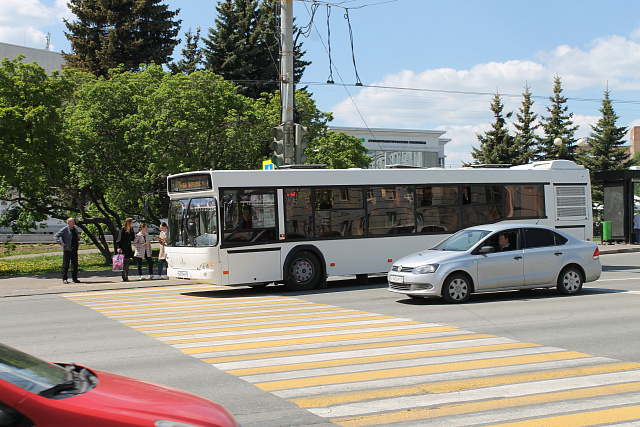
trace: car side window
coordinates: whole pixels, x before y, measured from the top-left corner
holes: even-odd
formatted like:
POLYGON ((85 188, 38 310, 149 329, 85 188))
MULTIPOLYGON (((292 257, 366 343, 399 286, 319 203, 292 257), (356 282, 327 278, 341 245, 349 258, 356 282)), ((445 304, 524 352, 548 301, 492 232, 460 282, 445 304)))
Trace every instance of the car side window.
POLYGON ((554 232, 555 242, 556 240, 556 245, 563 245, 567 243, 568 241, 569 240, 565 237, 559 234, 554 232))
POLYGON ((495 250, 495 252, 501 252, 510 251, 514 250, 518 248, 518 229, 509 229, 494 234, 487 239, 481 246, 492 246, 495 250))
POLYGON ((556 246, 556 240, 555 235, 557 234, 550 230, 537 228, 524 228, 524 248, 534 248, 541 247, 556 246))

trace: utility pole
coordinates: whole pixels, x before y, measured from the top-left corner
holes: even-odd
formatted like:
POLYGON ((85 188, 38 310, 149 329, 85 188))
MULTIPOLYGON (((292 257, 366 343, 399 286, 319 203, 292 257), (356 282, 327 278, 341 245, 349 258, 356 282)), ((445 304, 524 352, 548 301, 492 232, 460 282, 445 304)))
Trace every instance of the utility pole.
POLYGON ((293 0, 281 0, 281 75, 280 79, 282 111, 281 112, 281 117, 284 133, 284 161, 285 165, 290 165, 294 164, 294 94, 295 90, 294 81, 294 57, 293 34, 293 0))

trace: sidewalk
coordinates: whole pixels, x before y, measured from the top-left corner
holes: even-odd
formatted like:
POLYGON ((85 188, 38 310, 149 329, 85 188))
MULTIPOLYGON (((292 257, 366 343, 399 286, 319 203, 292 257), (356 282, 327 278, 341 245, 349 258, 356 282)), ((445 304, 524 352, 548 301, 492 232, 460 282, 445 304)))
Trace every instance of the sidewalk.
POLYGON ((614 243, 610 244, 604 243, 597 243, 600 250, 600 254, 610 254, 621 253, 636 252, 640 252, 640 245, 631 244, 625 243, 614 243))
MULTIPOLYGON (((25 296, 53 294, 72 292, 83 292, 103 290, 131 289, 174 285, 178 283, 170 280, 139 280, 135 266, 130 271, 130 282, 122 282, 121 273, 107 270, 79 271, 78 278, 82 283, 76 283, 62 284, 61 273, 38 275, 12 276, 0 277, 0 297, 25 296)), ((145 277, 148 272, 145 265, 144 271, 145 277)))
MULTIPOLYGON (((84 292, 100 290, 110 290, 144 288, 176 285, 185 283, 168 280, 139 280, 135 265, 130 271, 130 282, 122 282, 120 273, 109 270, 87 271, 79 271, 79 278, 82 283, 75 283, 63 284, 60 273, 54 274, 0 277, 0 297, 27 296, 65 293, 70 292, 84 292)), ((598 245, 601 255, 634 252, 640 252, 640 245, 636 245, 620 243, 598 245)), ((148 273, 145 262, 143 272, 148 273)))

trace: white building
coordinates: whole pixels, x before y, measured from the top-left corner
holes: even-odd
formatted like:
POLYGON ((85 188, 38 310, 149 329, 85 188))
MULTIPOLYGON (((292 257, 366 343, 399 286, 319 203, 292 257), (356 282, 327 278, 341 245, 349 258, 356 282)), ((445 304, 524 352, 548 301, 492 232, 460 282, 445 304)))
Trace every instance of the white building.
POLYGON ((443 137, 446 131, 399 129, 365 128, 329 126, 329 130, 336 132, 342 132, 362 140, 363 144, 369 151, 368 155, 372 158, 371 168, 381 169, 391 165, 397 165, 421 167, 445 167, 445 161, 444 146, 451 140, 443 137))
POLYGON ((46 70, 47 74, 51 74, 52 70, 61 70, 65 62, 60 52, 54 52, 43 49, 37 49, 3 43, 0 43, 0 58, 14 59, 19 55, 24 55, 23 63, 30 63, 35 62, 46 70))

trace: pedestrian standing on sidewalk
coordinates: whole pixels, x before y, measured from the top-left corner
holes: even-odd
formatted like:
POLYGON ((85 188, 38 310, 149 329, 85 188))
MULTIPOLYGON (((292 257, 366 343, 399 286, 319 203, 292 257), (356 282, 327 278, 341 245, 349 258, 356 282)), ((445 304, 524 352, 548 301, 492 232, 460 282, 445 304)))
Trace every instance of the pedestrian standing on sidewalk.
POLYGON ((639 212, 634 216, 633 220, 635 235, 636 239, 635 243, 640 245, 640 212, 639 212))
POLYGON ((78 279, 78 252, 81 230, 76 227, 74 218, 67 218, 67 225, 61 229, 54 235, 56 242, 61 245, 63 252, 62 279, 64 284, 68 284, 68 274, 70 263, 73 269, 72 274, 72 281, 75 283, 81 283, 78 279))
POLYGON ((133 229, 133 218, 126 218, 124 225, 119 231, 115 247, 118 254, 124 254, 122 277, 122 281, 130 281, 128 276, 129 270, 130 260, 135 256, 131 245, 135 237, 135 233, 133 229))
POLYGON ((152 250, 151 243, 151 239, 147 232, 147 227, 145 223, 140 223, 139 230, 134 239, 135 251, 134 257, 136 258, 138 272, 141 281, 145 279, 142 273, 142 259, 146 259, 148 264, 149 274, 148 279, 154 279, 153 270, 152 250))
POLYGON ((158 277, 161 279, 168 279, 167 274, 163 275, 163 270, 166 266, 166 262, 165 247, 167 244, 167 236, 168 238, 167 230, 168 230, 166 222, 162 222, 160 226, 161 230, 159 234, 158 239, 160 246, 158 258, 158 277))

